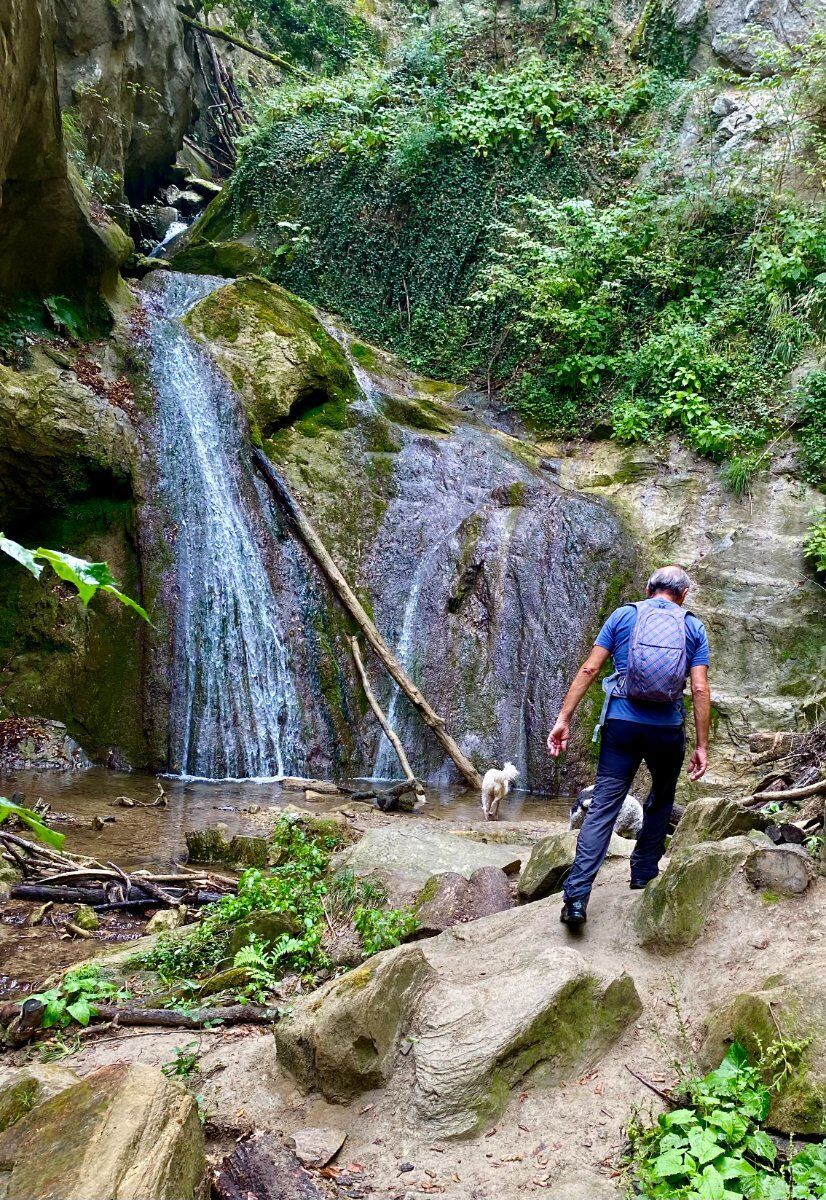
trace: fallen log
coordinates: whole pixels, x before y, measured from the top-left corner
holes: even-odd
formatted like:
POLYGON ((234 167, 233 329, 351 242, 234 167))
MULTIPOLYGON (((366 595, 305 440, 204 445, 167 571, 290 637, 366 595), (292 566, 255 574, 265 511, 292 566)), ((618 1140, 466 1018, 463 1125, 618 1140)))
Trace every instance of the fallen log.
POLYGON ((179 9, 182 21, 192 28, 212 38, 220 40, 237 47, 249 54, 259 58, 283 69, 301 78, 307 79, 311 78, 310 73, 286 59, 254 45, 222 28, 212 27, 194 19, 179 9))
POLYGON ((784 791, 768 791, 756 793, 746 800, 744 804, 749 807, 761 802, 772 801, 783 803, 789 801, 803 799, 819 793, 826 793, 826 779, 822 779, 805 787, 788 789, 784 791))
POLYGON ((413 705, 465 779, 475 789, 480 790, 482 781, 480 774, 446 730, 443 718, 438 715, 395 657, 330 555, 320 537, 295 500, 288 488, 263 451, 256 447, 252 452, 254 461, 280 506, 289 524, 302 541, 333 589, 342 606, 356 623, 387 672, 413 705))
MULTIPOLYGON (((260 1005, 248 1004, 208 1007, 195 1012, 186 1012, 170 1009, 108 1004, 94 1002, 91 1023, 114 1023, 121 1026, 196 1029, 215 1024, 273 1024, 280 1018, 279 1010, 260 1005)), ((5 1037, 9 1044, 22 1045, 42 1030, 42 1016, 46 1005, 32 997, 20 1004, 16 1002, 0 1003, 0 1024, 9 1022, 5 1037)))
POLYGON ((199 906, 219 900, 226 893, 199 889, 170 889, 169 899, 161 902, 158 897, 143 886, 143 882, 133 884, 133 894, 124 899, 109 900, 103 887, 96 889, 37 883, 13 883, 10 889, 10 899, 71 904, 85 903, 98 910, 109 910, 135 908, 178 906, 183 903, 199 906))
POLYGON ((405 751, 400 739, 389 723, 371 688, 361 656, 357 639, 353 636, 349 640, 355 664, 360 677, 365 695, 381 727, 393 748, 399 761, 405 779, 416 793, 418 799, 424 802, 425 798, 423 788, 414 775, 405 751))
POLYGON ((262 1131, 255 1131, 238 1141, 232 1151, 212 1171, 212 1196, 217 1200, 248 1200, 251 1196, 261 1200, 324 1200, 328 1193, 315 1180, 312 1174, 303 1168, 294 1154, 279 1143, 273 1134, 262 1131))

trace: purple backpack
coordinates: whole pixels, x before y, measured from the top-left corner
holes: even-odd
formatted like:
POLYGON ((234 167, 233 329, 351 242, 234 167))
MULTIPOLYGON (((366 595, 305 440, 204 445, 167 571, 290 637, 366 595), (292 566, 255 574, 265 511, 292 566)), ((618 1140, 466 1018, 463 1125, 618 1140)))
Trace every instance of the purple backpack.
POLYGON ((637 618, 631 636, 626 671, 617 692, 630 698, 662 702, 679 700, 683 694, 687 671, 686 632, 686 610, 674 603, 661 604, 651 600, 636 602, 637 618))

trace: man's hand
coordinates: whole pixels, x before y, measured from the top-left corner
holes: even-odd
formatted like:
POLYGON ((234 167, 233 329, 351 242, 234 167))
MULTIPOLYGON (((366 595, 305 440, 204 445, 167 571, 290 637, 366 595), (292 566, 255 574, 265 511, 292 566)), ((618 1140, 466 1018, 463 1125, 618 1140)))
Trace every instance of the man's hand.
POLYGON ((549 750, 552 756, 556 758, 567 749, 570 733, 570 724, 569 720, 559 717, 548 735, 547 744, 549 750))
POLYGON ((692 781, 698 781, 706 772, 708 764, 708 753, 706 748, 702 747, 696 747, 687 767, 689 776, 692 781))

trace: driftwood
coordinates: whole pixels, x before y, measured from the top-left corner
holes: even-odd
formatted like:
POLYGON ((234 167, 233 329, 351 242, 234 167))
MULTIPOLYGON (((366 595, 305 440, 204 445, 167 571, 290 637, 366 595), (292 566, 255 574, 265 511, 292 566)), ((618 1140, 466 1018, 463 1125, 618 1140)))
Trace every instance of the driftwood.
POLYGON ((302 1167, 295 1155, 278 1142, 274 1135, 263 1131, 256 1131, 238 1141, 232 1151, 214 1170, 212 1178, 212 1195, 215 1200, 249 1200, 254 1197, 258 1200, 324 1200, 327 1194, 315 1181, 312 1175, 302 1167))
POLYGON ((367 700, 385 734, 392 746, 400 763, 404 777, 412 787, 419 799, 425 801, 423 786, 417 780, 411 767, 405 751, 400 739, 389 723, 371 688, 361 656, 357 639, 351 636, 350 643, 355 664, 360 677, 367 700))
MULTIPOLYGON (((219 1022, 223 1024, 274 1024, 280 1017, 279 1011, 265 1006, 246 1004, 209 1007, 193 1012, 186 1012, 162 1008, 143 1008, 138 1006, 118 1005, 95 1002, 91 1022, 129 1026, 168 1028, 199 1029, 219 1022)), ((0 1024, 9 1022, 5 1037, 8 1044, 22 1045, 41 1031, 44 1006, 41 1001, 29 997, 22 1005, 15 1002, 0 1003, 0 1024)))
POLYGON ((123 898, 121 888, 115 893, 109 893, 105 888, 74 887, 44 883, 15 883, 10 886, 10 899, 66 904, 87 904, 97 910, 156 908, 164 906, 177 907, 182 904, 199 906, 215 902, 227 893, 197 889, 182 890, 166 893, 169 898, 162 903, 155 895, 144 890, 142 886, 133 886, 129 898, 123 898))
POLYGON ((445 728, 443 718, 437 714, 395 657, 330 555, 317 532, 298 505, 288 488, 263 451, 253 448, 253 459, 274 495, 290 525, 303 542, 333 589, 342 606, 362 631, 367 641, 386 670, 416 709, 468 783, 477 790, 481 789, 482 777, 445 728))
POLYGON ((756 793, 743 803, 749 807, 769 801, 776 801, 780 803, 803 799, 813 795, 826 792, 826 778, 805 787, 793 788, 782 791, 768 791, 756 793))
POLYGON ((187 15, 179 9, 180 15, 185 24, 203 34, 235 46, 250 54, 281 68, 301 78, 309 79, 312 75, 302 68, 275 54, 256 46, 224 29, 207 25, 187 15))

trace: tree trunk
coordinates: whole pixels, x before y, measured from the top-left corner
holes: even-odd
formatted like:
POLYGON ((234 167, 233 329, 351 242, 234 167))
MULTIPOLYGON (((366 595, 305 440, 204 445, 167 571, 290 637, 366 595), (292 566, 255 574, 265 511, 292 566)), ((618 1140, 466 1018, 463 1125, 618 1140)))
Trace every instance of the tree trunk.
POLYGON ((262 450, 254 448, 253 458, 290 524, 304 543, 336 594, 343 607, 362 631, 379 660, 416 709, 468 783, 479 791, 482 783, 481 775, 444 728, 444 721, 433 709, 392 653, 330 555, 316 531, 296 502, 287 486, 262 450))

